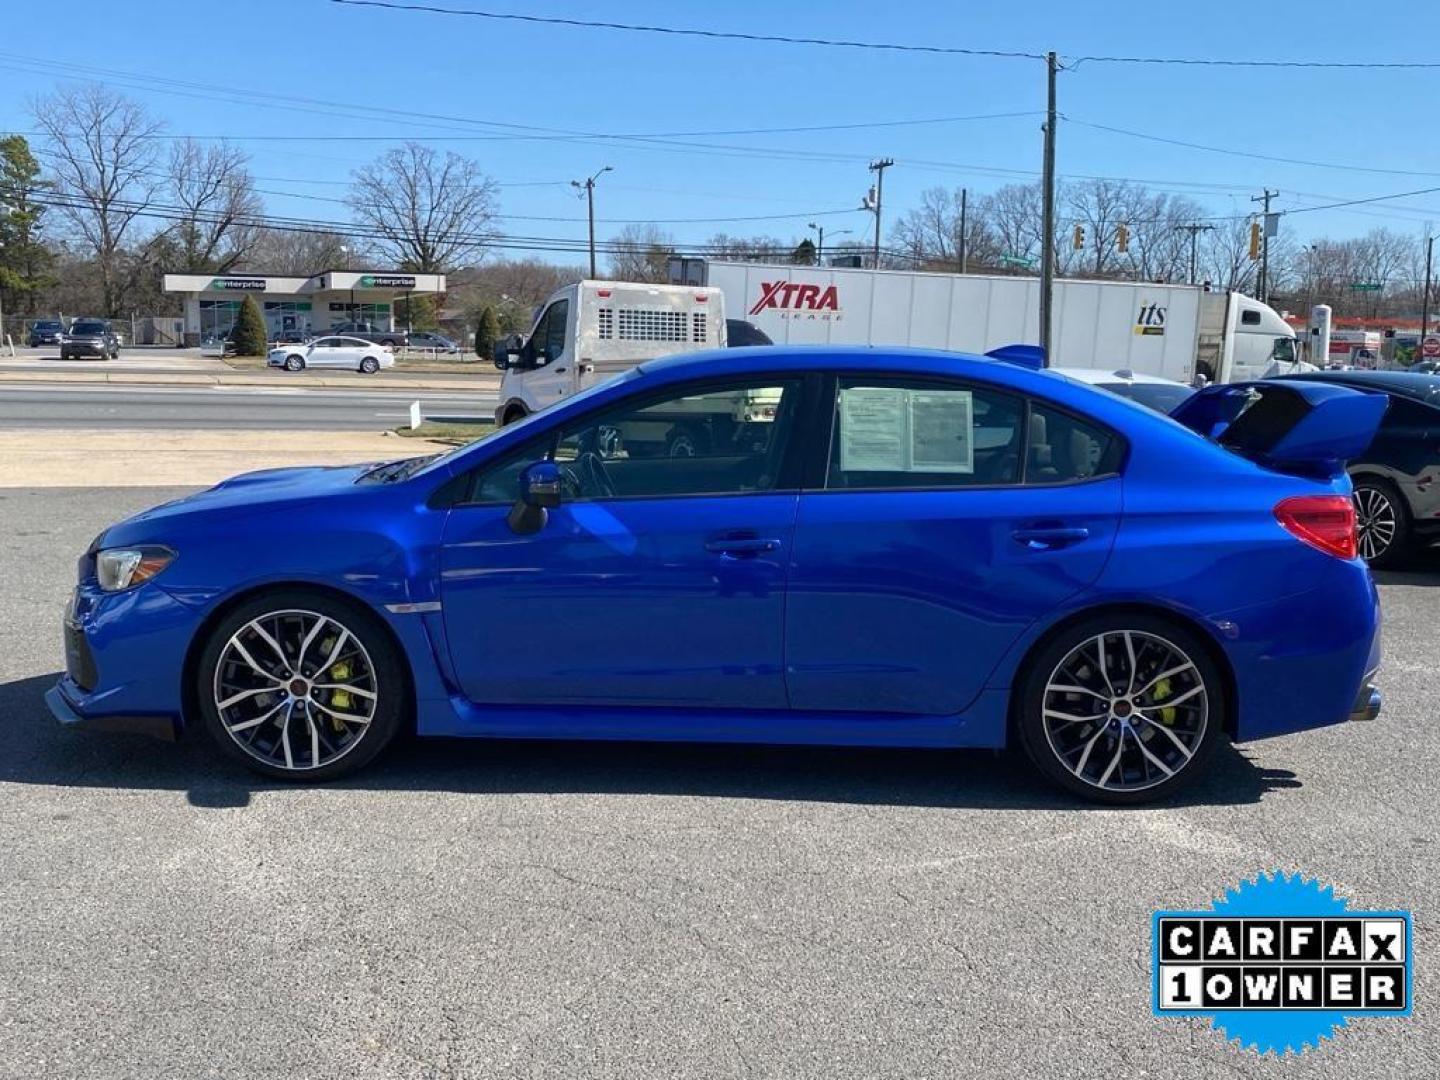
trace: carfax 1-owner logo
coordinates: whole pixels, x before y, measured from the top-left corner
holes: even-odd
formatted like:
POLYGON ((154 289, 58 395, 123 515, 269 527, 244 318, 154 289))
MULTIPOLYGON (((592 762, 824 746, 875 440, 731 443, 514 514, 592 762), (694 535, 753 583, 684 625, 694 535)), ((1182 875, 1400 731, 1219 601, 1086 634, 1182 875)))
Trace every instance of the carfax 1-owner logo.
POLYGON ((1205 1017, 1228 1038, 1260 1053, 1304 1052, 1356 1017, 1395 1018, 1409 1016, 1412 1009, 1412 917, 1408 911, 1355 911, 1329 887, 1302 876, 1273 873, 1242 882, 1205 911, 1157 911, 1153 916, 1153 1010, 1158 1017, 1205 1017))

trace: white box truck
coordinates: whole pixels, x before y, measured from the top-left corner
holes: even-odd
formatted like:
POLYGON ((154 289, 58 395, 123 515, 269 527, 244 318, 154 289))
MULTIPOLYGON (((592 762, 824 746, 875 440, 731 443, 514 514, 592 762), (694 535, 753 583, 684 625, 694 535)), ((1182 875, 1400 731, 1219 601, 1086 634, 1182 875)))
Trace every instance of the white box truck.
MULTIPOLYGON (((724 347, 728 343, 724 298, 718 289, 586 280, 557 290, 543 305, 529 335, 498 342, 493 362, 503 373, 496 423, 505 425, 646 361, 671 354, 724 347)), ((778 393, 760 390, 699 397, 667 404, 663 411, 651 410, 612 431, 606 453, 636 456, 689 456, 723 452, 755 434, 755 426, 774 422, 778 393)))
MULTIPOLYGON (((1039 279, 1013 276, 867 270, 677 258, 671 268, 694 283, 720 289, 732 316, 746 319, 779 344, 864 344, 919 346, 982 354, 1002 345, 1039 342, 1039 279)), ((1294 361, 1295 333, 1274 309, 1238 292, 1211 292, 1200 286, 1065 279, 1055 281, 1053 366, 1125 369, 1188 383, 1201 373, 1213 382, 1259 378, 1274 364, 1294 361)))

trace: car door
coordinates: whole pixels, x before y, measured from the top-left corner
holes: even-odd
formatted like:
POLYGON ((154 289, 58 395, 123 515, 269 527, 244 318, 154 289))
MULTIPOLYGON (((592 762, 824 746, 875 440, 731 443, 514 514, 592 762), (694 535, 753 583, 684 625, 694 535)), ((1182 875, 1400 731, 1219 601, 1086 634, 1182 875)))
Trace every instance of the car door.
POLYGON ((462 691, 477 704, 684 706, 781 709, 787 705, 781 664, 784 581, 798 496, 798 471, 791 452, 804 380, 779 376, 673 389, 595 412, 562 427, 551 425, 525 445, 469 476, 461 503, 451 510, 445 526, 441 562, 444 622, 451 657, 462 691), (548 457, 563 466, 565 497, 538 532, 519 535, 508 522, 523 467, 548 457), (623 431, 672 422, 676 408, 714 429, 715 438, 705 453, 674 459, 624 444, 623 431), (772 415, 749 421, 736 406, 753 390, 778 403, 772 415))
POLYGON ((568 297, 553 301, 538 320, 525 349, 524 358, 527 365, 532 365, 526 376, 537 410, 548 406, 573 392, 575 385, 575 368, 569 331, 571 307, 568 297))
POLYGON ((339 346, 339 339, 335 337, 322 337, 313 343, 306 361, 307 366, 320 368, 334 366, 336 354, 339 346))
POLYGON ((952 716, 968 708, 1001 658, 1031 624, 1098 579, 1113 545, 1121 508, 1120 460, 1124 446, 1118 436, 1056 407, 992 386, 947 380, 854 376, 835 379, 825 396, 834 424, 821 480, 800 496, 786 607, 787 688, 793 709, 952 716))

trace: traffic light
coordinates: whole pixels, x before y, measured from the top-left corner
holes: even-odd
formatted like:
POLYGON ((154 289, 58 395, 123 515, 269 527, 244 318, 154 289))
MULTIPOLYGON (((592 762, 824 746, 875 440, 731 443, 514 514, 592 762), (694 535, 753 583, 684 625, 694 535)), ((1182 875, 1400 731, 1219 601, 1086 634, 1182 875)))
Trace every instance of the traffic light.
POLYGON ((1084 248, 1085 234, 1084 225, 1076 224, 1073 230, 1073 246, 1075 250, 1080 250, 1084 248))
POLYGON ((1117 251, 1124 254, 1128 251, 1129 235, 1129 230, 1126 224, 1122 223, 1117 226, 1117 251))
POLYGON ((1253 221, 1250 227, 1249 250, 1249 258, 1252 260, 1259 260, 1261 252, 1262 236, 1261 224, 1257 221, 1253 221))

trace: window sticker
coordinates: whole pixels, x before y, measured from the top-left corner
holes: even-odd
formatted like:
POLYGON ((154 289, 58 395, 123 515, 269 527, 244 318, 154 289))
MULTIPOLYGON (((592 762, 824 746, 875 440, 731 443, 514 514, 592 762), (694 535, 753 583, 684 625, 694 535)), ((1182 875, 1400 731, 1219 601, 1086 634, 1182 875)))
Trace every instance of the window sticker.
POLYGON ((843 388, 840 397, 840 470, 850 472, 973 473, 974 416, 971 390, 918 390, 884 387, 843 388))

